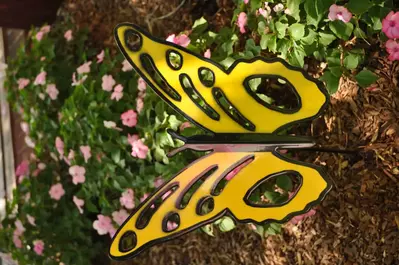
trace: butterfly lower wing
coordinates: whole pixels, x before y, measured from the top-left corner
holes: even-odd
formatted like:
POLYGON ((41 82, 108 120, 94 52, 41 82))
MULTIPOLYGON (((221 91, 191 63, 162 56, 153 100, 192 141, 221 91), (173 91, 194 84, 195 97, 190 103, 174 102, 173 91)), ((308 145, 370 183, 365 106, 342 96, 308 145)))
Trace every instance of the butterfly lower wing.
POLYGON ((295 122, 316 117, 325 109, 327 101, 327 94, 318 81, 307 76, 304 71, 292 67, 280 59, 267 60, 260 58, 249 60, 238 60, 226 71, 219 65, 180 46, 153 37, 135 25, 126 23, 118 26, 115 30, 115 35, 118 45, 126 58, 145 81, 168 103, 187 118, 201 127, 215 133, 272 133, 286 125, 295 122), (249 79, 262 76, 285 79, 294 88, 301 107, 296 111, 288 113, 266 105, 252 92, 247 83, 249 79), (200 74, 203 69, 213 76, 213 82, 207 83, 201 82, 200 74), (180 58, 180 65, 173 66, 169 59, 170 54, 180 58), (140 40, 134 48, 129 43, 130 36, 135 36, 140 40))
POLYGON ((195 161, 179 173, 171 180, 156 191, 153 195, 140 205, 138 209, 128 218, 115 235, 110 250, 110 256, 115 259, 125 259, 136 255, 155 244, 168 240, 189 232, 201 226, 212 222, 224 215, 229 214, 239 221, 246 222, 285 221, 292 216, 308 211, 311 206, 321 200, 331 187, 319 169, 312 165, 306 165, 291 161, 271 152, 258 153, 250 152, 213 152, 195 161), (273 207, 255 207, 246 201, 247 193, 268 176, 285 171, 294 171, 302 176, 301 188, 293 198, 285 205, 273 207), (220 193, 217 189, 219 182, 230 172, 240 166, 240 171, 227 184, 220 193), (200 187, 193 193, 187 204, 182 207, 182 199, 190 187, 197 184, 198 179, 203 179, 200 187), (169 217, 178 215, 178 226, 168 230, 166 222, 169 217), (213 205, 207 212, 201 212, 201 207, 208 201, 212 201, 213 205), (156 201, 162 201, 159 207, 156 201), (152 204, 156 208, 151 208, 152 204))

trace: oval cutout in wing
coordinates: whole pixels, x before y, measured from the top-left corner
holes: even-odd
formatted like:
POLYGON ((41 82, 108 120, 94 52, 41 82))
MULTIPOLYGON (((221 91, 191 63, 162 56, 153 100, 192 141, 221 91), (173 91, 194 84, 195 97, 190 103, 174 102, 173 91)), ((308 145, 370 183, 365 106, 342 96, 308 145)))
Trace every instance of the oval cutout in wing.
POLYGON ((139 51, 142 47, 142 38, 140 34, 135 31, 131 29, 127 29, 124 34, 125 42, 126 47, 131 51, 135 52, 139 51))
POLYGON ((164 218, 162 222, 162 230, 165 232, 171 232, 177 229, 180 225, 180 217, 178 213, 174 212, 169 212, 164 218))
POLYGON ((168 50, 166 53, 166 60, 169 67, 174 70, 180 70, 182 67, 183 63, 183 59, 182 55, 178 52, 174 50, 168 50))
POLYGON ((166 188, 148 203, 146 207, 140 214, 136 222, 136 228, 139 229, 143 229, 147 226, 155 212, 156 212, 163 203, 165 201, 176 191, 179 187, 178 183, 173 183, 168 187, 170 188, 166 188))
POLYGON ((203 216, 208 214, 212 212, 213 211, 215 207, 215 203, 214 199, 211 196, 207 196, 200 199, 197 204, 196 211, 197 215, 203 216))
POLYGON ((268 108, 279 112, 288 114, 298 112, 301 108, 301 99, 295 88, 288 80, 284 78, 279 76, 267 75, 257 75, 255 76, 251 76, 245 79, 244 85, 248 93, 257 101, 268 108))
POLYGON ((119 244, 119 250, 122 252, 128 252, 133 249, 134 249, 137 244, 137 237, 135 232, 131 231, 126 231, 122 236, 120 239, 119 244))
POLYGON ((260 180, 252 187, 248 190, 244 198, 245 204, 255 207, 276 207, 281 206, 286 204, 294 198, 302 185, 303 178, 298 172, 289 170, 291 171, 284 171, 269 175, 265 177, 260 180))

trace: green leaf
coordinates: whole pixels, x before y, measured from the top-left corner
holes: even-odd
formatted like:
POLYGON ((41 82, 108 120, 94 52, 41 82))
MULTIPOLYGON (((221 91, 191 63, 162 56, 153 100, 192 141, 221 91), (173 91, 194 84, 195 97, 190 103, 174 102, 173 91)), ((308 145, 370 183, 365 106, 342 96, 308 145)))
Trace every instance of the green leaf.
POLYGON ((370 71, 366 69, 363 70, 355 76, 356 79, 358 83, 361 87, 365 88, 369 86, 377 81, 379 77, 377 75, 370 71))
POLYGON ((112 159, 115 163, 119 163, 120 159, 120 149, 116 149, 112 150, 111 157, 112 159))
POLYGON ((202 225, 201 230, 204 232, 208 235, 214 237, 213 226, 212 224, 208 224, 208 225, 203 226, 202 225))
POLYGON ((368 11, 373 5, 369 0, 350 0, 347 6, 348 8, 351 12, 356 14, 359 15, 368 11))
POLYGON ((278 199, 280 197, 280 193, 272 191, 265 191, 264 194, 267 199, 272 203, 275 203, 278 199))
POLYGON ((294 48, 293 52, 290 53, 288 59, 289 63, 293 65, 293 66, 302 67, 304 66, 304 57, 307 55, 302 47, 297 47, 295 48, 294 48))
POLYGON ((305 0, 305 2, 304 7, 307 14, 307 24, 315 26, 317 29, 318 25, 325 15, 329 8, 334 2, 335 4, 335 0, 305 0))
POLYGON ((304 37, 305 31, 305 26, 304 24, 296 23, 294 24, 293 24, 288 28, 288 32, 291 37, 295 40, 299 40, 304 37))
POLYGON ((348 40, 352 33, 354 28, 353 24, 349 22, 347 23, 342 22, 342 21, 337 20, 329 23, 329 26, 333 33, 338 37, 344 40, 348 40))
POLYGON ((90 212, 95 213, 99 213, 99 211, 97 207, 90 201, 92 200, 85 200, 85 208, 90 212))
POLYGON ((291 191, 293 187, 293 184, 291 178, 287 175, 281 175, 277 177, 276 182, 277 186, 286 191, 291 191))
POLYGON ((235 228, 235 224, 233 220, 230 217, 226 216, 221 218, 221 223, 220 221, 219 227, 222 232, 227 232, 233 230, 235 228))
POLYGON ((271 224, 266 224, 264 227, 265 231, 265 234, 270 235, 276 235, 281 233, 281 224, 275 223, 269 223, 271 224))
POLYGON ((175 115, 170 115, 168 120, 169 126, 171 129, 176 131, 182 122, 181 121, 177 119, 175 115))
POLYGON ((276 28, 277 32, 277 37, 280 39, 284 38, 286 34, 286 31, 288 27, 288 24, 287 23, 283 23, 279 21, 275 23, 276 28))
POLYGON ((336 38, 336 36, 332 34, 327 33, 319 32, 319 40, 320 44, 324 45, 322 46, 327 46, 331 44, 336 38))
POLYGON ((287 7, 289 14, 290 15, 296 19, 298 22, 300 19, 300 15, 299 17, 300 9, 299 7, 302 1, 303 0, 287 0, 287 7))
POLYGON ((366 39, 365 38, 367 37, 365 32, 360 28, 358 27, 356 27, 354 31, 354 35, 358 38, 366 39))
POLYGON ((253 39, 248 39, 246 42, 245 49, 246 51, 250 51, 251 52, 255 55, 259 55, 261 50, 261 47, 257 46, 254 41, 253 39))
POLYGON ((287 56, 288 50, 291 48, 292 44, 290 40, 283 38, 285 39, 280 39, 277 43, 277 50, 281 53, 281 57, 285 59, 287 56))
POLYGON ((327 89, 331 95, 332 94, 333 94, 338 90, 339 86, 340 77, 338 77, 334 75, 329 71, 327 70, 320 79, 320 80, 325 82, 327 89))
POLYGON ((316 43, 317 37, 317 33, 311 29, 306 30, 308 31, 307 35, 303 38, 301 39, 301 43, 305 44, 306 45, 310 45, 316 43))
POLYGON ((193 33, 201 34, 202 33, 207 29, 208 25, 208 23, 204 17, 200 17, 202 18, 196 20, 192 28, 193 29, 193 33))
POLYGON ((262 36, 263 35, 265 34, 266 25, 264 21, 260 21, 258 24, 258 29, 257 27, 258 34, 262 36))
POLYGON ((261 36, 260 45, 262 50, 264 50, 268 47, 268 43, 270 39, 270 36, 272 35, 268 34, 264 34, 261 36))
POLYGON ((344 61, 344 63, 343 61, 345 68, 347 68, 348 70, 352 70, 356 68, 357 68, 358 65, 360 60, 359 56, 355 54, 349 53, 345 56, 344 61))
POLYGON ((268 43, 268 47, 271 52, 275 53, 277 50, 277 37, 276 35, 272 35, 269 40, 268 43))

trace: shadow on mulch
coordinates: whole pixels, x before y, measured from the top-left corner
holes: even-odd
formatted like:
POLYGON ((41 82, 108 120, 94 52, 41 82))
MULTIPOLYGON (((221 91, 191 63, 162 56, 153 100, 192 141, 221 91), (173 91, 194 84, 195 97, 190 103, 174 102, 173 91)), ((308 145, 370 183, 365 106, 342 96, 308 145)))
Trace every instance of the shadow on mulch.
MULTIPOLYGON (((282 235, 269 237, 263 240, 256 234, 248 229, 244 228, 210 237, 202 233, 193 233, 154 247, 130 261, 112 263, 127 265, 165 264, 169 265, 178 264, 222 264, 270 264, 274 265, 297 264, 320 264, 395 265, 399 264, 399 108, 398 82, 399 65, 391 63, 376 54, 370 64, 381 77, 376 86, 365 89, 359 88, 355 82, 343 79, 339 91, 332 97, 329 109, 322 117, 313 122, 308 134, 312 134, 321 145, 334 147, 351 148, 363 146, 366 150, 356 155, 344 155, 324 153, 302 155, 305 161, 325 166, 334 184, 333 188, 322 205, 318 207, 316 216, 305 221, 299 225, 287 224, 282 235)), ((173 11, 180 4, 179 0, 132 0, 99 0, 95 1, 67 0, 61 15, 70 17, 80 27, 87 26, 94 34, 94 43, 115 49, 112 31, 117 23, 126 21, 136 23, 152 31, 154 35, 163 36, 189 29, 195 19, 203 15, 211 22, 212 29, 216 31, 222 26, 230 23, 232 12, 231 0, 217 1, 220 5, 216 10, 208 7, 211 1, 189 1, 173 15, 165 19, 148 24, 148 18, 159 17, 173 11)))

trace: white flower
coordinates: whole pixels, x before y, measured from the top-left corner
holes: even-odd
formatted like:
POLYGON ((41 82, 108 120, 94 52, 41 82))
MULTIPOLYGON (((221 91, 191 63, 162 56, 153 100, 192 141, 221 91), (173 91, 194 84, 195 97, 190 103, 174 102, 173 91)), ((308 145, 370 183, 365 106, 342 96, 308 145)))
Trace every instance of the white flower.
POLYGON ((273 7, 274 12, 278 13, 284 10, 284 5, 280 3, 273 7))
POLYGON ((33 148, 35 147, 35 143, 33 141, 29 136, 25 136, 25 142, 28 147, 33 148))

